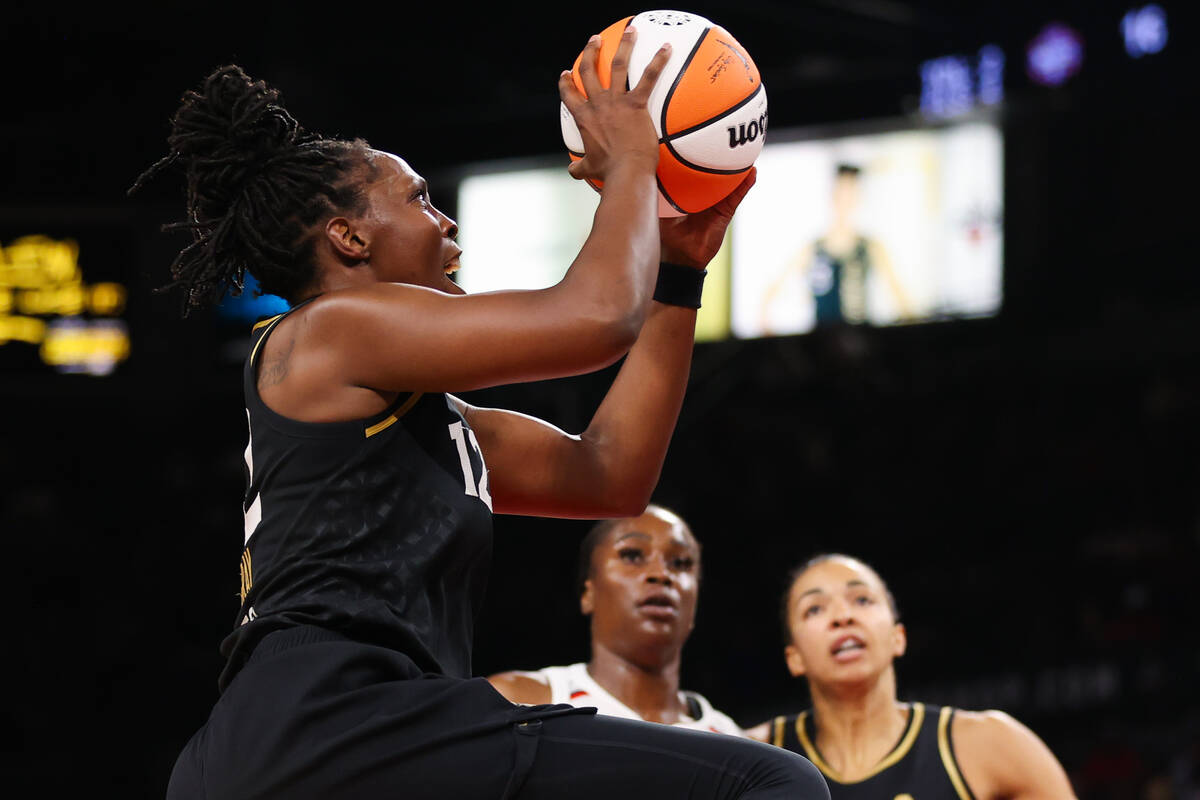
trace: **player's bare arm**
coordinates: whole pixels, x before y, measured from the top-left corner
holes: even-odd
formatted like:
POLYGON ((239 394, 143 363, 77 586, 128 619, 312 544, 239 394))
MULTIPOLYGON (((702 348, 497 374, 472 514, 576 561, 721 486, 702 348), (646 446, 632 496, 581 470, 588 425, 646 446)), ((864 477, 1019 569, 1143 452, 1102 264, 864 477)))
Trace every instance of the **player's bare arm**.
MULTIPOLYGON (((588 97, 579 92, 565 72, 559 83, 562 100, 572 111, 589 146, 588 157, 572 165, 572 175, 602 179, 605 186, 589 237, 561 281, 545 290, 462 295, 438 275, 408 275, 388 261, 414 258, 412 246, 398 247, 392 229, 371 214, 330 218, 318 237, 317 254, 326 267, 328 291, 279 329, 277 343, 294 341, 298 367, 284 397, 307 397, 330 385, 342 398, 354 398, 363 392, 454 391, 573 375, 605 367, 626 353, 644 322, 659 263, 656 187, 657 141, 645 104, 670 51, 658 52, 634 88, 625 89, 624 66, 615 64, 613 89, 602 89, 592 67, 580 68, 588 97), (364 339, 379 345, 364 348, 364 339)), ((436 273, 454 263, 460 254, 453 242, 453 224, 431 206, 423 179, 405 166, 395 167, 381 156, 384 174, 371 188, 373 206, 420 222, 422 214, 441 232, 427 259, 436 273)), ((304 408, 278 409, 303 420, 322 415, 304 408)), ((583 65, 594 61, 599 44, 593 40, 585 51, 583 65)), ((634 36, 623 38, 618 54, 627 58, 634 36)))
POLYGON ((551 690, 548 681, 536 673, 520 671, 509 671, 490 675, 487 679, 495 689, 511 702, 522 704, 542 704, 551 702, 551 690))
MULTIPOLYGON (((571 518, 591 518, 638 515, 646 506, 657 483, 687 385, 695 333, 696 310, 655 302, 639 337, 585 431, 572 435, 540 420, 516 412, 472 407, 458 400, 462 411, 477 436, 487 464, 495 512, 571 518)), ((753 170, 739 188, 714 208, 681 220, 663 220, 661 230, 664 257, 682 265, 704 268, 719 249, 730 218, 756 178, 753 170)))
POLYGON ((1046 744, 1030 729, 1006 713, 998 711, 969 712, 960 710, 955 715, 951 729, 952 740, 963 777, 977 800, 1076 800, 1066 772, 1046 744))

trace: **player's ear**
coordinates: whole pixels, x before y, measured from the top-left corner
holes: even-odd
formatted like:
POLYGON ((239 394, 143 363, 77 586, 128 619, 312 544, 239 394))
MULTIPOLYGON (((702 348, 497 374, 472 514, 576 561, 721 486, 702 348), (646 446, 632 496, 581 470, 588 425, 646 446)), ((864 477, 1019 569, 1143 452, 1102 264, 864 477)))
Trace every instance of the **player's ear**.
POLYGON ((893 639, 893 653, 894 657, 898 657, 903 656, 906 651, 907 641, 906 629, 903 623, 896 622, 894 626, 893 639))
POLYGON ((593 586, 590 578, 584 581, 584 589, 581 595, 580 602, 580 609, 582 614, 586 616, 591 615, 594 610, 594 601, 593 586))
POLYGON ((788 644, 785 648, 784 652, 785 656, 785 661, 790 672, 793 677, 799 677, 805 674, 806 670, 804 660, 798 648, 793 644, 788 644))
POLYGON ((360 262, 369 258, 369 246, 364 232, 350 220, 345 217, 336 216, 330 219, 326 224, 323 232, 326 240, 337 255, 354 262, 360 262))

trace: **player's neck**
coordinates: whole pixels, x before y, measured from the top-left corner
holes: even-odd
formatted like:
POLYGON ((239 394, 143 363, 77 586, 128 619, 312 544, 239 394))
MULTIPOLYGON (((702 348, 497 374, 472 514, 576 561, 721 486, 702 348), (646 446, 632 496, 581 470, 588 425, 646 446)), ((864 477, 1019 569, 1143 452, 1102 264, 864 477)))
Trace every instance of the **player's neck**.
POLYGON ((680 653, 662 663, 646 659, 629 658, 593 641, 592 657, 587 666, 589 674, 606 691, 647 721, 672 723, 688 718, 685 704, 680 697, 679 682, 680 653))
POLYGON ((906 726, 910 709, 897 701, 894 672, 888 670, 871 684, 848 687, 810 686, 816 730, 816 745, 825 761, 846 780, 858 780, 871 772, 875 767, 894 747, 906 726))
POLYGON ((837 254, 848 253, 853 247, 858 235, 851 219, 839 219, 834 221, 824 237, 826 248, 831 252, 837 254))

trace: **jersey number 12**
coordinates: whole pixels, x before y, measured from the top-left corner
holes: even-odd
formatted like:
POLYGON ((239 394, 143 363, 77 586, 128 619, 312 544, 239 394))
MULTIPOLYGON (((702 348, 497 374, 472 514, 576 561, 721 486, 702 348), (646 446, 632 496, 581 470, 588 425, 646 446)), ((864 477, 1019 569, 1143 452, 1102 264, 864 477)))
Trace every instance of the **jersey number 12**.
POLYGON ((491 511, 492 500, 488 490, 487 472, 484 466, 480 477, 476 485, 468 451, 468 443, 478 456, 481 466, 485 463, 473 430, 464 427, 461 421, 449 425, 449 435, 456 445, 463 473, 464 485, 465 492, 468 496, 479 497, 491 511))

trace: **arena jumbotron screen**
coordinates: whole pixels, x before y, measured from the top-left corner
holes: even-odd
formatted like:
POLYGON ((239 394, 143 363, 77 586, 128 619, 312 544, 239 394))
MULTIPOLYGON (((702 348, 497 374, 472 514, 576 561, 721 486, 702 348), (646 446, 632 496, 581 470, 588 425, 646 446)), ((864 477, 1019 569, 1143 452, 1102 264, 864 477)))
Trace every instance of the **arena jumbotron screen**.
POLYGON ((796 139, 768 144, 758 162, 758 181, 732 222, 732 333, 739 337, 802 333, 821 325, 843 323, 879 325, 993 315, 1001 308, 1003 279, 1003 160, 1001 132, 992 123, 972 122, 937 128, 898 130, 825 138, 796 139))
MULTIPOLYGON (((732 222, 725 247, 710 266, 697 339, 804 334, 819 325, 843 323, 876 326, 995 315, 1003 300, 1003 136, 997 124, 972 121, 928 127, 894 126, 811 135, 800 132, 773 132, 757 163, 759 178, 732 222)), ((564 166, 550 162, 476 165, 458 185, 457 212, 465 254, 458 280, 468 292, 549 286, 561 277, 587 236, 599 195, 568 176, 564 166), (543 224, 528 225, 531 215, 543 224)))

